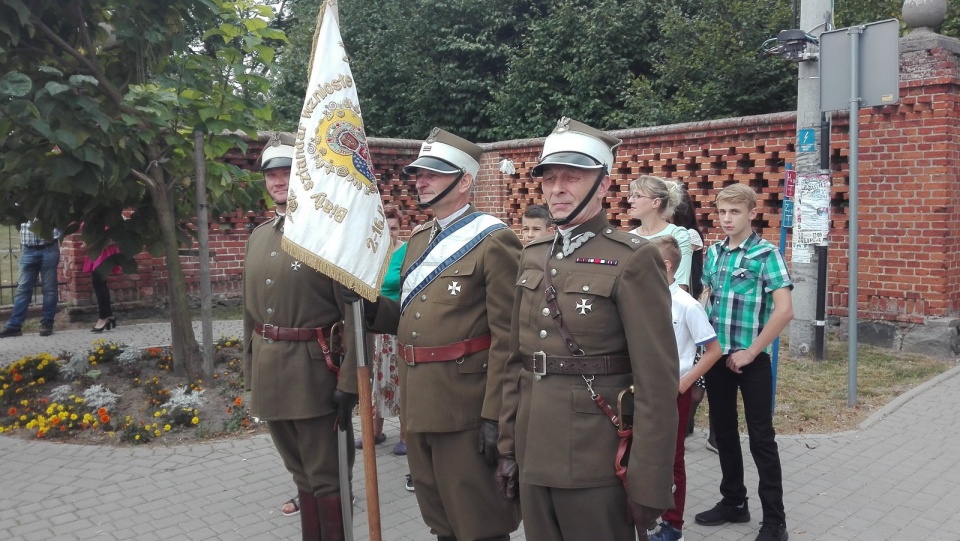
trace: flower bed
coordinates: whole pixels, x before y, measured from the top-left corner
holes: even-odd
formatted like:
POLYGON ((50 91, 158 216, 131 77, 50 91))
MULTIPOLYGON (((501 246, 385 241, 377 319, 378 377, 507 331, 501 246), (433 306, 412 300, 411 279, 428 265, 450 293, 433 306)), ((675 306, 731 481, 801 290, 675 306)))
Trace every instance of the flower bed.
POLYGON ((55 355, 44 353, 22 358, 0 370, 0 434, 26 438, 56 439, 81 443, 129 444, 138 445, 154 442, 175 443, 202 440, 258 430, 244 402, 243 395, 239 341, 233 337, 224 337, 217 341, 215 367, 212 381, 176 377, 171 370, 172 360, 168 348, 149 347, 143 348, 101 340, 94 341, 88 351, 55 355))

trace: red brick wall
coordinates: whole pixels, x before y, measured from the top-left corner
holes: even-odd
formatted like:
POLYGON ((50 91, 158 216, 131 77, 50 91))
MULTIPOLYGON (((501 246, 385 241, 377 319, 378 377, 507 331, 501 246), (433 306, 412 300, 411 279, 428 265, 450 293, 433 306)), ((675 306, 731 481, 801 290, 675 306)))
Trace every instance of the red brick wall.
MULTIPOLYGON (((901 101, 897 105, 868 109, 860 112, 860 190, 859 309, 861 318, 919 323, 928 317, 952 316, 960 310, 960 133, 957 110, 960 93, 960 65, 954 52, 936 48, 901 53, 901 101)), ((614 186, 605 199, 611 221, 620 228, 630 228, 625 195, 631 180, 644 173, 682 180, 695 202, 699 223, 707 242, 720 240, 712 201, 719 190, 731 183, 747 183, 759 193, 759 212, 753 227, 771 242, 778 243, 784 166, 795 159, 795 113, 768 115, 613 132, 625 141, 617 153, 613 174, 614 186)), ((530 203, 543 203, 538 184, 528 176, 543 142, 543 138, 486 144, 473 202, 481 209, 493 213, 518 230, 521 212, 530 203), (509 176, 498 171, 502 159, 512 160, 517 172, 509 176)), ((833 177, 828 306, 830 314, 846 316, 849 189, 848 180, 849 141, 846 114, 834 115, 831 151, 833 177)), ((385 203, 396 205, 403 213, 402 235, 430 217, 416 208, 416 189, 401 169, 417 156, 419 141, 370 138, 371 153, 385 203)), ((217 253, 211 264, 215 293, 232 298, 240 294, 239 280, 249 219, 239 212, 226 221, 231 228, 211 230, 211 250, 217 253)), ((119 301, 166 298, 166 268, 161 259, 142 254, 139 275, 111 277, 111 289, 119 301)), ((66 297, 73 304, 93 303, 88 277, 79 276, 79 262, 74 262, 66 297)), ((246 153, 228 158, 239 165, 252 168, 265 136, 246 153)), ((197 292, 198 258, 182 257, 192 292, 197 292)), ((66 254, 73 249, 68 241, 66 254)))

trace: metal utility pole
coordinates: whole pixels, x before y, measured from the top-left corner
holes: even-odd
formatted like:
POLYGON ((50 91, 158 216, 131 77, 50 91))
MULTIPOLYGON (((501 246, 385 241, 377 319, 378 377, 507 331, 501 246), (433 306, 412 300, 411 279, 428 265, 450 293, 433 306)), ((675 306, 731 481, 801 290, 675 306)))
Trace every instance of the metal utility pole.
MULTIPOLYGON (((814 350, 815 334, 816 320, 816 305, 818 281, 818 252, 813 245, 798 245, 795 239, 791 260, 791 276, 794 283, 793 297, 794 318, 789 327, 789 348, 792 357, 808 356, 814 350)), ((798 178, 819 173, 821 168, 820 146, 822 142, 820 132, 821 121, 819 79, 819 67, 817 62, 808 61, 798 63, 797 135, 795 169, 798 178)), ((832 20, 832 0, 801 0, 799 29, 818 37, 832 20)))

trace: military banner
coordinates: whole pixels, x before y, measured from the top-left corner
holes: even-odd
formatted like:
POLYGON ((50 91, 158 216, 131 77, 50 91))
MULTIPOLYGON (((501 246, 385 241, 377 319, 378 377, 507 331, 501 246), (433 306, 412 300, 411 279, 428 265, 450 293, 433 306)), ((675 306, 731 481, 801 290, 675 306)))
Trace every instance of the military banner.
POLYGON ((322 2, 323 13, 319 20, 309 71, 309 83, 296 134, 295 155, 291 174, 282 247, 296 258, 371 300, 375 300, 387 268, 390 239, 366 139, 357 92, 341 37, 335 0, 322 2))

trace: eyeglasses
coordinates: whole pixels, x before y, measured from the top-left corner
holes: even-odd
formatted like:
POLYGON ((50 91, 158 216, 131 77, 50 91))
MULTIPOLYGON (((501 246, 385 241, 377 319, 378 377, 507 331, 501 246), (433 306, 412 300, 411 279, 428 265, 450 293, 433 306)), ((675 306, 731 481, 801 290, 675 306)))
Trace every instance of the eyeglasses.
POLYGON ((659 198, 640 194, 632 194, 628 196, 628 201, 630 201, 636 199, 649 198, 647 199, 655 200, 659 198))

